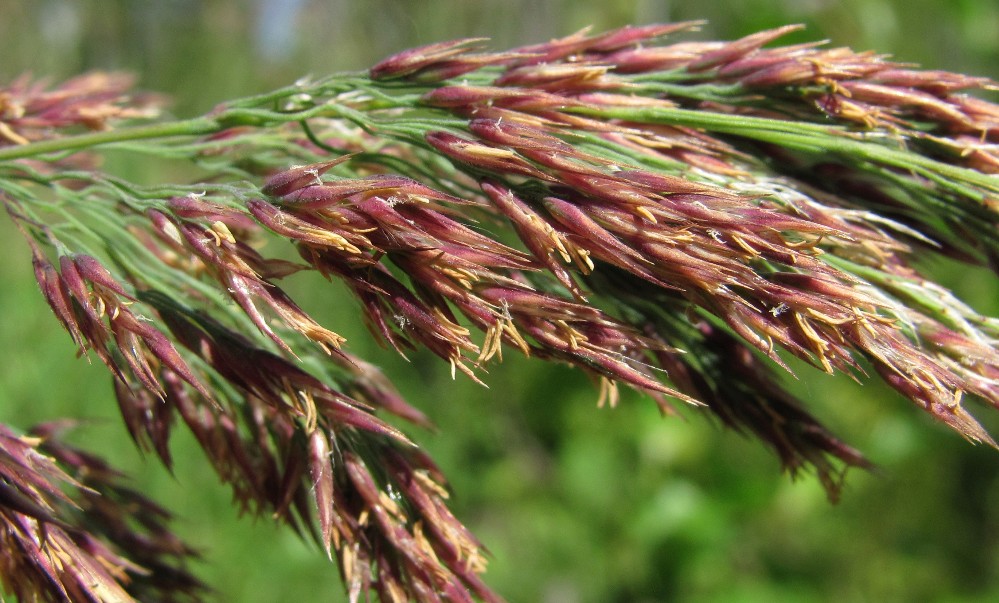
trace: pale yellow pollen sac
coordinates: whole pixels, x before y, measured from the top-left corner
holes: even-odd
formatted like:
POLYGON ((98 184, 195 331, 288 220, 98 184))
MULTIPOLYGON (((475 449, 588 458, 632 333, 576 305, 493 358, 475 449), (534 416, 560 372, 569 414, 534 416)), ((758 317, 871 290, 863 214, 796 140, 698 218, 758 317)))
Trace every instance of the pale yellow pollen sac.
POLYGON ((548 228, 548 233, 549 238, 553 243, 553 249, 559 252, 565 263, 572 262, 572 258, 567 249, 562 236, 558 233, 549 225, 548 228))
POLYGON ((988 136, 989 130, 980 126, 978 129, 978 141, 977 145, 973 144, 962 144, 954 141, 950 141, 945 139, 940 141, 944 144, 951 144, 960 149, 959 153, 960 157, 965 158, 979 151, 987 152, 988 146, 988 136))
POLYGON ((347 339, 340 335, 323 327, 306 315, 279 307, 277 311, 286 324, 320 346, 327 354, 331 354, 331 350, 327 346, 327 344, 338 350, 347 339))
POLYGON ((658 223, 657 219, 647 207, 640 205, 635 206, 634 212, 641 217, 654 224, 658 223))
POLYGON ((459 370, 477 384, 482 386, 488 388, 488 385, 478 378, 472 370, 464 364, 464 360, 460 353, 456 353, 448 359, 451 369, 450 373, 453 381, 456 377, 456 371, 459 370))
MULTIPOLYGON (((387 579, 380 582, 387 587, 389 599, 392 603, 405 603, 410 600, 409 596, 400 584, 395 579, 387 579)), ((357 599, 355 596, 352 601, 357 599)))
POLYGON ((794 315, 795 320, 806 338, 816 345, 820 349, 825 349, 828 347, 828 343, 822 338, 807 319, 800 313, 796 312, 794 315))
POLYGON ((809 308, 805 311, 810 315, 828 324, 838 326, 851 323, 857 320, 856 316, 844 316, 837 318, 821 312, 813 308, 809 308))
MULTIPOLYGON (((417 521, 413 526, 413 536, 418 546, 427 557, 437 564, 440 562, 430 542, 426 537, 423 530, 423 526, 421 521, 417 521)), ((404 601, 407 599, 401 599, 404 601)))
POLYGON ((953 397, 950 403, 950 407, 956 409, 961 408, 962 404, 963 395, 964 393, 962 389, 959 388, 954 391, 953 397))
POLYGON ((495 356, 502 362, 502 350, 503 336, 506 335, 510 342, 518 348, 526 356, 530 356, 530 347, 517 328, 510 312, 509 304, 505 299, 501 301, 501 308, 496 321, 487 328, 485 337, 480 355, 476 361, 476 365, 480 365, 495 356))
POLYGON ((510 338, 515 346, 523 352, 525 356, 530 356, 530 347, 526 341, 519 332, 512 320, 511 320, 503 324, 503 330, 510 338))
POLYGON ((508 149, 496 148, 478 144, 463 143, 459 146, 467 152, 472 155, 484 158, 511 159, 515 159, 518 155, 513 151, 508 149))
POLYGON ((316 430, 318 419, 318 412, 311 392, 301 391, 299 396, 300 404, 305 415, 305 426, 306 434, 310 434, 316 430))
POLYGON ((876 260, 878 262, 878 266, 883 266, 888 259, 895 256, 890 250, 886 250, 884 246, 874 241, 865 240, 860 243, 861 250, 862 249, 869 252, 872 259, 876 260))
POLYGON ((563 320, 557 320, 553 322, 558 328, 559 334, 565 342, 569 344, 570 348, 574 350, 578 349, 581 344, 587 341, 586 336, 572 327, 563 320))
POLYGON ((820 234, 817 238, 813 239, 802 237, 802 240, 794 242, 784 239, 783 243, 786 247, 804 252, 811 252, 815 255, 820 255, 824 252, 816 247, 822 242, 824 235, 820 234))
POLYGON ((481 556, 479 544, 451 522, 445 521, 443 527, 444 537, 458 552, 459 558, 465 557, 464 566, 477 573, 485 571, 487 563, 486 559, 481 556))
POLYGON ((360 249, 351 243, 341 235, 322 229, 311 227, 302 227, 301 231, 305 234, 321 238, 330 246, 338 250, 357 255, 362 253, 360 249))
POLYGON ((816 78, 816 83, 829 87, 830 92, 840 94, 848 98, 853 97, 849 90, 842 87, 837 80, 825 76, 828 70, 825 62, 820 58, 806 57, 805 62, 811 64, 814 70, 816 78))
MULTIPOLYGON (((462 339, 467 339, 470 334, 470 330, 455 323, 445 316, 443 312, 438 307, 433 307, 431 312, 436 320, 449 332, 456 337, 462 339)), ((470 349, 475 349, 475 346, 469 342, 468 345, 470 349)))
POLYGON ((586 249, 578 246, 568 240, 560 233, 556 231, 548 224, 547 229, 550 240, 554 243, 556 249, 566 263, 571 262, 577 266, 583 274, 589 274, 594 270, 594 265, 590 257, 590 252, 586 249))
POLYGON ((339 350, 346 339, 338 334, 321 327, 300 330, 305 336, 315 343, 328 355, 332 355, 333 349, 339 350))
POLYGON ((2 121, 0 121, 0 137, 3 137, 17 145, 26 145, 30 143, 30 140, 22 136, 15 131, 8 125, 2 121))
POLYGON ((873 129, 878 125, 877 112, 865 109, 855 103, 851 102, 842 101, 837 112, 839 116, 848 119, 861 122, 866 128, 873 129))
POLYGON ((102 296, 95 293, 94 292, 93 296, 96 302, 98 315, 102 317, 105 316, 107 307, 105 301, 102 296))
POLYGON ((819 334, 803 315, 796 312, 794 315, 796 321, 805 337, 814 345, 813 351, 816 353, 824 371, 830 374, 834 373, 833 367, 826 355, 826 351, 830 348, 828 342, 822 338, 819 334))
MULTIPOLYGON (((342 565, 344 573, 344 578, 346 583, 351 585, 355 583, 355 557, 353 547, 347 546, 341 550, 342 565)), ((358 542, 355 546, 359 546, 358 542)))
POLYGON ((393 517, 404 522, 406 518, 398 504, 392 498, 386 491, 379 491, 378 498, 379 496, 379 504, 393 517))
POLYGON ((424 469, 421 469, 413 472, 413 475, 420 484, 425 488, 429 490, 442 499, 449 499, 450 496, 447 490, 437 482, 430 477, 428 471, 424 469))
POLYGON ((607 73, 610 67, 603 65, 541 64, 530 71, 543 78, 558 78, 580 76, 584 79, 592 79, 597 78, 607 73))
POLYGON ((476 361, 476 365, 481 365, 496 356, 502 362, 502 321, 498 320, 487 328, 480 353, 476 361))
MULTIPOLYGON (((940 391, 947 391, 948 389, 933 373, 925 369, 914 367, 909 373, 915 382, 925 389, 940 391)), ((949 406, 949 408, 953 408, 953 406, 949 406)))
POLYGON ((874 327, 873 323, 885 324, 889 325, 893 324, 897 321, 889 317, 879 315, 879 314, 854 307, 853 311, 858 318, 857 323, 867 332, 874 337, 880 336, 878 332, 874 327))
POLYGON ((582 270, 584 274, 589 274, 596 268, 590 256, 590 251, 584 248, 576 246, 572 246, 577 258, 576 265, 582 270))
POLYGON ((474 572, 477 573, 484 573, 487 567, 487 559, 480 554, 478 550, 478 547, 471 543, 469 549, 465 552, 471 552, 466 562, 466 566, 474 572))
POLYGON ((214 221, 212 225, 210 232, 215 239, 217 246, 221 246, 223 240, 231 244, 235 244, 236 240, 228 228, 226 224, 220 221, 214 221))
POLYGON ((283 388, 286 396, 286 401, 291 408, 299 412, 304 420, 305 425, 306 435, 311 434, 315 431, 318 421, 318 412, 311 392, 303 389, 296 389, 286 377, 282 377, 281 382, 283 388))
MULTIPOLYGON (((334 208, 328 207, 317 209, 314 213, 319 216, 326 218, 341 225, 349 225, 350 222, 348 218, 334 208)), ((369 232, 378 229, 372 228, 363 232, 369 232)), ((355 232, 361 232, 363 231, 357 230, 355 232)))
POLYGON ((443 274, 455 280, 463 287, 470 290, 473 288, 473 283, 479 280, 477 276, 471 271, 464 269, 451 267, 439 264, 435 264, 435 267, 443 274))
POLYGON ((572 261, 563 242, 563 237, 549 224, 535 215, 525 213, 526 219, 535 227, 541 228, 552 244, 552 247, 547 251, 557 250, 565 262, 572 261))
POLYGON ((754 257, 758 257, 760 254, 760 252, 754 248, 742 237, 736 233, 730 233, 731 239, 735 242, 737 246, 744 250, 754 257))
POLYGON ((102 317, 106 315, 112 320, 116 320, 121 313, 123 307, 130 306, 133 302, 129 300, 120 300, 117 294, 98 284, 92 284, 93 289, 87 297, 92 297, 95 302, 98 315, 102 317))
POLYGON ((617 382, 605 376, 599 377, 599 392, 597 404, 598 408, 603 408, 605 405, 615 409, 620 399, 620 393, 617 382))
POLYGON ((340 550, 342 545, 341 534, 339 530, 333 530, 331 535, 333 542, 332 541, 333 546, 336 550, 340 550))
POLYGON ((827 356, 822 350, 817 353, 819 360, 822 365, 824 371, 828 374, 833 374, 834 370, 827 356))
POLYGON ((766 350, 766 354, 769 356, 774 354, 775 347, 775 343, 773 339, 770 335, 766 335, 766 342, 767 343, 766 350))

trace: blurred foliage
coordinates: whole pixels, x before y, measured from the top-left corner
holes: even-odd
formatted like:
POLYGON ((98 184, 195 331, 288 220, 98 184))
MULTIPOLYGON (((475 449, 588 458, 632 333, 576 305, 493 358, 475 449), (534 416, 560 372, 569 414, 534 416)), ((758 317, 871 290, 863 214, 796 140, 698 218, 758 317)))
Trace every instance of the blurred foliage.
MULTIPOLYGON (((441 362, 417 353, 409 364, 370 343, 353 302, 334 285, 299 280, 291 291, 321 320, 343 334, 360 355, 382 363, 410 400, 438 423, 441 431, 416 435, 452 478, 456 510, 494 554, 486 580, 512 601, 977 601, 999 599, 999 453, 970 445, 929 421, 884 388, 811 373, 795 387, 825 421, 880 466, 873 474, 852 473, 840 504, 829 505, 815 479, 790 481, 763 447, 718 428, 690 409, 682 418, 661 419, 653 403, 627 395, 617 410, 595 409, 596 389, 575 371, 530 365, 512 355, 487 376, 488 390, 460 378, 453 383, 441 362)), ((835 44, 884 52, 925 66, 999 78, 999 4, 972 0, 723 1, 505 0, 439 2, 418 0, 224 2, 219 0, 0 0, 0 76, 6 81, 25 71, 58 79, 92 68, 135 71, 143 88, 171 94, 173 113, 185 116, 208 110, 218 101, 288 83, 304 74, 359 69, 400 48, 457 37, 489 36, 496 48, 544 40, 590 25, 600 30, 629 23, 707 19, 701 38, 731 38, 793 21, 809 25, 798 41, 828 38, 835 44)), ((6 221, 0 227, 6 245, 0 258, 0 350, 0 420, 20 428, 63 415, 83 419, 75 440, 134 475, 135 484, 178 514, 176 529, 210 561, 197 569, 222 601, 335 601, 341 591, 335 569, 316 548, 265 522, 236 520, 228 495, 184 433, 175 436, 176 473, 138 456, 121 425, 104 368, 74 358, 73 347, 42 302, 32 276, 29 254, 6 221)), ((940 278, 968 302, 991 315, 999 314, 999 287, 965 267, 939 266, 940 278)), ((135 181, 175 177, 151 171, 137 158, 113 158, 135 181)))

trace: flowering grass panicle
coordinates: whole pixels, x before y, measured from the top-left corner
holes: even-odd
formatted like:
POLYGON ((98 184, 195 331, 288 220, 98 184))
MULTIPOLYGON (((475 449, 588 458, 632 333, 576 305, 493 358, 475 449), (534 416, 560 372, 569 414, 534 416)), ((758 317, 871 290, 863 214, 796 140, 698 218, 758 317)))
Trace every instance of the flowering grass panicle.
MULTIPOLYGON (((834 436, 779 381, 791 355, 826 373, 843 372, 861 381, 875 374, 914 404, 969 439, 996 444, 965 408, 967 399, 999 406, 999 319, 981 315, 923 274, 916 255, 940 255, 999 271, 999 108, 970 94, 997 88, 985 78, 919 70, 878 55, 811 43, 772 47, 793 25, 726 42, 673 41, 696 30, 698 23, 677 23, 570 36, 505 52, 487 52, 483 39, 457 40, 404 51, 362 73, 342 74, 224 103, 204 117, 154 121, 141 97, 129 97, 119 76, 89 75, 50 91, 18 81, 0 95, 0 196, 29 244, 41 293, 82 354, 94 355, 109 368, 124 423, 137 445, 171 466, 170 435, 178 424, 190 430, 242 511, 271 516, 314 538, 336 562, 351 600, 501 601, 482 580, 486 550, 447 508, 447 480, 399 423, 428 427, 431 422, 340 335, 306 312, 281 281, 309 271, 342 283, 355 297, 372 336, 401 354, 423 347, 475 382, 486 382, 485 367, 510 352, 580 368, 597 382, 599 404, 616 405, 621 383, 651 397, 665 415, 684 405, 703 410, 771 447, 789 472, 814 471, 832 498, 838 494, 846 467, 870 467, 862 454, 834 436), (158 158, 187 161, 210 175, 192 183, 143 185, 78 160, 118 145, 158 158), (295 253, 263 251, 270 240, 295 253)), ((14 595, 112 600, 151 575, 179 596, 197 596, 201 587, 174 562, 192 553, 164 530, 165 514, 143 501, 153 541, 123 528, 125 499, 100 461, 6 429, 0 444, 0 534, 12 545, 0 553, 0 577, 14 595), (61 511, 69 499, 51 484, 82 463, 97 473, 84 497, 115 530, 92 532, 61 511), (57 569, 40 551, 42 544, 65 551, 73 563, 57 569)))

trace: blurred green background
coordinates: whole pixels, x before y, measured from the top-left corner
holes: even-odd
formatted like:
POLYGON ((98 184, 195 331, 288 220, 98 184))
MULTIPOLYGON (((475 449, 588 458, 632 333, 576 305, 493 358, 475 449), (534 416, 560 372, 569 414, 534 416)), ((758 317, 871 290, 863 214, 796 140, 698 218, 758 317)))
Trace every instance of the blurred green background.
MULTIPOLYGON (((349 338, 353 351, 384 366, 410 400, 436 420, 440 432, 414 434, 453 479, 455 509, 493 552, 487 580, 510 600, 555 603, 620 601, 837 602, 884 601, 999 601, 999 452, 970 445, 875 383, 865 387, 810 371, 794 386, 821 418, 880 466, 874 473, 851 472, 840 504, 830 505, 815 480, 781 477, 776 460, 758 444, 724 431, 692 410, 682 418, 661 419, 652 402, 628 395, 617 410, 598 410, 592 384, 568 369, 528 364, 512 355, 488 374, 489 390, 450 377, 444 364, 417 354, 409 364, 367 342, 353 302, 334 286, 300 286, 308 307, 349 338)), ((196 114, 231 96, 252 94, 311 74, 360 69, 401 48, 457 37, 489 36, 497 48, 563 36, 587 25, 601 29, 630 24, 708 18, 701 39, 730 38, 791 22, 804 22, 809 30, 791 40, 828 38, 835 44, 875 50, 927 66, 999 78, 999 3, 964 0, 635 1, 599 0, 522 0, 447 2, 391 0, 344 1, 270 0, 235 2, 184 0, 0 0, 0 80, 28 72, 55 80, 89 69, 123 69, 138 73, 141 87, 170 94, 178 117, 196 114)), ((74 357, 71 341, 54 320, 34 284, 28 253, 8 223, 0 224, 0 420, 20 428, 66 415, 86 419, 74 438, 127 470, 136 484, 177 513, 176 529, 205 554, 196 571, 215 588, 214 601, 342 601, 337 572, 316 548, 264 520, 236 519, 227 489, 219 485, 185 434, 175 437, 176 474, 136 454, 116 414, 106 371, 74 357)), ((993 315, 999 314, 999 287, 994 277, 942 264, 935 269, 967 302, 993 315)))

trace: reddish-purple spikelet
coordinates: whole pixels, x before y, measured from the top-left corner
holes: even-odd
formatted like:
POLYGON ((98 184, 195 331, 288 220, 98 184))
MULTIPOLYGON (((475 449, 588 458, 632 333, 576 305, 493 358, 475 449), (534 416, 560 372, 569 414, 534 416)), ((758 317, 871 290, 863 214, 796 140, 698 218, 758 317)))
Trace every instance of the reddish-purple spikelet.
POLYGON ((89 255, 81 254, 73 257, 72 260, 80 276, 85 280, 105 288, 126 299, 134 301, 135 298, 126 292, 122 286, 98 260, 89 255))
POLYGON ((530 54, 518 52, 504 52, 502 53, 474 54, 467 54, 451 59, 431 63, 406 76, 408 80, 425 84, 441 82, 452 79, 487 66, 506 64, 534 56, 530 54))
POLYGON ((352 395, 375 408, 382 409, 404 419, 412 424, 427 428, 433 428, 433 424, 425 414, 405 401, 392 383, 384 374, 379 367, 358 357, 345 353, 341 365, 346 370, 353 376, 353 380, 350 384, 352 395))
POLYGON ((93 306, 90 293, 83 278, 71 257, 63 255, 59 257, 61 280, 65 285, 67 289, 82 307, 89 313, 96 317, 97 315, 97 309, 93 306))
POLYGON ((469 121, 468 127, 471 132, 489 142, 519 149, 534 149, 573 154, 577 152, 573 146, 539 127, 491 119, 478 118, 469 121))
MULTIPOLYGON (((247 201, 247 208, 252 215, 270 230, 293 241, 324 247, 330 247, 354 254, 359 254, 364 250, 372 249, 374 245, 367 237, 358 233, 370 230, 375 227, 375 223, 369 220, 362 222, 367 219, 356 212, 350 212, 358 218, 347 221, 351 228, 341 228, 341 224, 331 223, 312 216, 284 212, 268 202, 260 200, 247 201)), ((338 214, 348 213, 342 208, 338 208, 338 214)))
POLYGON ((152 367, 143 352, 140 338, 125 326, 122 320, 115 320, 110 321, 110 329, 113 334, 116 344, 130 370, 132 375, 137 378, 143 387, 161 399, 165 399, 165 393, 152 367))
POLYGON ((317 409, 325 420, 341 427, 350 427, 389 439, 408 446, 415 445, 399 430, 380 419, 356 402, 348 399, 339 393, 334 396, 326 393, 319 392, 312 395, 317 409))
MULTIPOLYGON (((789 45, 771 49, 762 50, 728 62, 718 67, 717 72, 718 76, 727 80, 739 77, 769 68, 780 63, 794 63, 796 58, 806 59, 814 54, 814 49, 824 46, 827 42, 817 41, 794 45, 789 45)), ((821 64, 812 64, 813 70, 818 74, 822 69, 821 64)))
POLYGON ((221 221, 230 228, 238 228, 246 230, 250 230, 256 227, 255 223, 239 209, 225 206, 205 200, 199 195, 191 195, 180 197, 174 197, 167 201, 167 205, 173 214, 181 218, 194 219, 202 219, 212 222, 221 221))
POLYGON ((663 195, 679 193, 708 193, 722 197, 728 197, 730 193, 703 182, 699 182, 672 175, 641 170, 622 170, 614 173, 615 177, 620 178, 634 184, 641 185, 656 194, 663 195))
POLYGON ((561 111, 569 107, 580 106, 584 104, 571 97, 535 89, 494 87, 486 86, 447 86, 429 92, 421 97, 421 103, 436 107, 449 108, 473 114, 477 111, 492 106, 517 110, 528 113, 546 111, 561 111))
POLYGON ((606 56, 604 60, 613 66, 616 73, 631 74, 664 71, 685 67, 702 55, 706 52, 722 48, 725 44, 721 42, 683 42, 660 47, 653 46, 622 50, 606 56))
POLYGON ((865 102, 882 106, 914 109, 918 115, 927 117, 946 125, 953 129, 976 130, 975 126, 960 109, 930 94, 912 89, 907 89, 870 83, 861 81, 850 81, 839 84, 855 102, 865 102))
POLYGON ((326 551, 328 557, 332 558, 331 545, 333 541, 334 521, 333 495, 334 487, 333 471, 331 465, 331 454, 329 442, 329 437, 323 430, 317 429, 308 436, 309 448, 309 469, 312 482, 312 491, 316 506, 322 545, 326 551))
POLYGON ((558 174, 561 183, 593 199, 617 205, 634 212, 652 221, 647 214, 650 208, 655 208, 659 203, 658 199, 651 193, 640 190, 617 178, 588 170, 588 171, 572 170, 574 171, 563 171, 558 174))
POLYGON ((445 42, 430 44, 406 50, 391 56, 373 66, 369 71, 370 77, 375 80, 380 80, 404 77, 435 63, 450 59, 481 47, 481 43, 487 38, 466 38, 445 42))
POLYGON ((544 197, 543 204, 551 216, 577 238, 572 239, 573 243, 590 250, 596 256, 604 261, 640 276, 661 287, 675 290, 675 286, 662 280, 654 273, 652 260, 642 254, 640 250, 629 247, 597 223, 575 204, 555 197, 544 197))
POLYGON ((512 223, 521 239, 536 259, 544 265, 557 279, 564 286, 578 299, 583 300, 584 296, 574 277, 555 257, 556 251, 566 262, 575 261, 584 273, 589 271, 585 256, 537 212, 532 209, 509 190, 489 181, 480 183, 483 189, 501 211, 512 223))
POLYGON ((828 85, 835 82, 869 77, 895 65, 881 56, 870 53, 857 53, 845 48, 817 49, 818 43, 762 50, 731 62, 718 69, 719 77, 728 80, 736 80, 746 87, 786 86, 807 84, 828 85))
POLYGON ((666 24, 656 24, 644 26, 628 26, 593 36, 587 36, 588 29, 582 30, 564 38, 553 40, 545 43, 517 48, 517 51, 531 54, 532 58, 519 62, 520 65, 530 65, 555 62, 585 53, 609 53, 620 49, 638 45, 679 31, 691 30, 701 25, 704 21, 690 21, 666 24))
POLYGON ((625 26, 593 37, 584 49, 587 52, 609 53, 628 47, 639 46, 644 43, 675 33, 683 31, 694 31, 707 22, 702 20, 660 24, 656 24, 641 26, 625 26))
POLYGON ((307 186, 322 183, 320 177, 329 169, 350 159, 354 155, 345 155, 330 161, 291 168, 273 175, 266 181, 261 189, 264 194, 275 197, 283 197, 294 191, 307 186))
POLYGON ((569 63, 567 64, 541 64, 518 67, 507 71, 493 82, 499 86, 546 91, 550 93, 570 95, 590 91, 608 89, 618 89, 627 85, 623 82, 611 81, 606 76, 612 66, 599 64, 569 63))
POLYGON ((365 178, 338 180, 300 188, 280 197, 280 203, 299 210, 316 210, 335 205, 353 197, 352 202, 374 195, 394 195, 399 201, 412 200, 426 201, 433 200, 459 204, 472 204, 467 201, 433 189, 407 177, 390 175, 373 175, 365 178))
POLYGON ((895 87, 919 89, 939 97, 945 97, 958 90, 973 89, 995 89, 999 87, 999 83, 985 77, 978 77, 936 70, 919 70, 889 67, 873 74, 870 79, 874 83, 895 87))
POLYGON ((499 87, 485 86, 461 85, 463 86, 442 86, 424 94, 421 98, 421 103, 430 106, 444 108, 462 107, 480 104, 491 104, 499 99, 520 97, 524 95, 524 91, 499 87))
POLYGON ((730 42, 715 50, 706 52, 688 65, 688 70, 695 72, 707 70, 729 62, 752 53, 768 43, 789 33, 804 29, 804 25, 789 25, 755 33, 735 41, 730 42))
POLYGON ((335 205, 354 195, 375 194, 386 191, 390 191, 404 184, 408 179, 395 176, 386 176, 377 178, 340 180, 302 188, 281 197, 279 202, 292 208, 303 210, 316 210, 335 205))
POLYGON ((483 299, 494 306, 507 308, 512 312, 520 314, 574 321, 599 320, 601 316, 600 312, 592 307, 556 297, 552 295, 522 288, 516 288, 509 286, 498 287, 486 285, 476 288, 476 294, 483 299))
POLYGON ((190 385, 208 401, 214 402, 215 397, 196 375, 186 362, 180 355, 170 340, 159 330, 145 323, 140 322, 130 313, 125 315, 128 328, 142 337, 144 344, 154 356, 160 360, 167 368, 190 385))
POLYGON ((447 132, 437 131, 427 132, 425 138, 429 144, 449 157, 460 162, 486 170, 502 173, 512 173, 554 182, 555 178, 539 170, 509 149, 494 147, 483 144, 476 141, 465 139, 447 132))
POLYGON ((48 304, 58 319, 64 326, 70 334, 82 354, 86 347, 86 340, 77 321, 77 317, 72 309, 72 303, 70 294, 58 272, 52 264, 33 246, 33 265, 36 279, 48 304))
POLYGON ((779 57, 767 57, 769 65, 757 65, 746 75, 740 77, 738 81, 747 88, 778 86, 788 86, 813 81, 820 76, 826 76, 815 61, 802 61, 786 60, 779 57))

